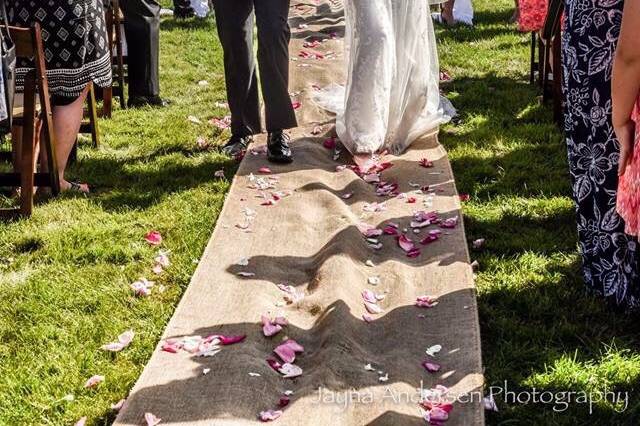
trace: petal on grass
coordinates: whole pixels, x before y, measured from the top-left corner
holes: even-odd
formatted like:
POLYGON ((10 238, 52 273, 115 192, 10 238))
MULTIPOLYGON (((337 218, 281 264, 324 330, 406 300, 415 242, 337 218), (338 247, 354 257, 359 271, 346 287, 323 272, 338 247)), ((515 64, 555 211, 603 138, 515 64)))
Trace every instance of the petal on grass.
POLYGON ((152 230, 147 233, 144 238, 147 243, 153 246, 156 246, 161 244, 163 240, 162 236, 159 231, 152 230))
POLYGON ((105 380, 105 376, 99 375, 94 375, 87 380, 84 385, 84 388, 92 388, 103 382, 105 380))
POLYGON ((101 347, 102 350, 114 352, 118 352, 122 350, 128 346, 134 338, 135 334, 133 330, 127 330, 118 336, 118 342, 113 342, 106 344, 101 347))

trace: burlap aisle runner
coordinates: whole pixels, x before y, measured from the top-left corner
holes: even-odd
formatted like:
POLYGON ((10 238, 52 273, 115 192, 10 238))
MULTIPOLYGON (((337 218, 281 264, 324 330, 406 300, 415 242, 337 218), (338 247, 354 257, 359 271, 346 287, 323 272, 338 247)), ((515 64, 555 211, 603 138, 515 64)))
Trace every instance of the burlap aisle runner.
MULTIPOLYGON (((377 196, 374 188, 348 169, 336 171, 347 159, 333 160, 331 151, 323 146, 324 136, 309 137, 316 123, 331 119, 310 104, 309 95, 317 86, 344 79, 341 37, 344 33, 343 9, 340 1, 296 2, 292 5, 291 22, 294 34, 291 47, 294 101, 302 103, 299 112, 305 126, 296 132, 294 165, 282 167, 269 166, 278 180, 262 199, 250 181, 250 175, 261 176, 259 170, 267 165, 264 153, 247 155, 241 165, 211 239, 190 284, 166 330, 163 339, 192 335, 248 335, 243 342, 221 348, 214 357, 197 357, 183 350, 173 354, 161 350, 161 342, 131 393, 115 424, 144 425, 144 413, 151 412, 166 424, 201 425, 257 424, 259 411, 277 409, 280 397, 292 390, 291 401, 274 425, 382 425, 427 424, 421 417, 418 388, 429 389, 440 383, 450 388, 451 395, 472 394, 473 403, 455 403, 447 425, 483 425, 481 349, 473 279, 462 225, 444 232, 440 240, 422 247, 420 257, 408 258, 392 236, 381 236, 382 248, 374 251, 356 226, 363 221, 381 228, 390 221, 407 228, 415 211, 421 209, 427 195, 415 194, 415 205, 404 199, 377 196), (286 336, 296 340, 306 349, 294 362, 304 370, 300 378, 284 379, 265 362, 286 336), (361 316, 366 313, 362 293, 365 289, 387 296, 378 304, 384 311, 367 324, 361 316), (290 324, 272 338, 263 336, 260 315, 284 315, 290 324), (286 305, 284 292, 276 285, 284 283, 305 294, 301 301, 286 305), (440 304, 430 310, 413 306, 418 295, 437 295, 440 304), (272 192, 289 190, 293 193, 269 206, 260 204, 273 198, 272 192), (428 359, 443 366, 438 373, 428 373, 420 363, 428 359), (386 201, 386 211, 366 212, 364 204, 386 201), (437 344, 443 349, 432 359, 424 351, 437 344), (298 58, 302 51, 319 53, 323 59, 298 58), (303 43, 319 39, 331 39, 315 46, 303 43), (380 276, 379 285, 368 284, 369 277, 380 276), (374 372, 364 368, 370 363, 374 372)), ((381 174, 384 180, 398 182, 400 192, 416 192, 409 182, 434 188, 433 208, 444 218, 461 217, 460 205, 446 153, 434 136, 418 142, 405 156, 388 158, 394 166, 381 174), (421 158, 432 160, 434 168, 419 167, 421 158)), ((415 240, 424 238, 430 226, 415 236, 410 229, 407 234, 415 240)), ((331 131, 330 123, 322 131, 331 131)))

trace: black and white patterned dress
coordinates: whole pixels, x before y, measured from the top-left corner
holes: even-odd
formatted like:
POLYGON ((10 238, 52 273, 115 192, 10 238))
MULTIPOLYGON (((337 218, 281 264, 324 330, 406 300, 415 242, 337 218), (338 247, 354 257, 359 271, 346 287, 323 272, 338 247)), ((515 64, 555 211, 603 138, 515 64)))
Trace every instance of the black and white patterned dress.
POLYGON ((586 284, 592 290, 618 305, 628 309, 640 308, 640 248, 636 239, 624 233, 624 223, 616 211, 616 196, 618 181, 619 144, 612 126, 612 108, 611 83, 613 60, 621 25, 624 0, 566 0, 567 12, 563 42, 564 89, 567 100, 565 127, 567 134, 568 155, 574 195, 577 206, 578 230, 586 284))
MULTIPOLYGON (((41 24, 48 78, 51 95, 68 98, 77 98, 89 82, 93 82, 102 88, 111 84, 111 63, 102 0, 7 0, 8 16, 11 25, 28 27, 34 22, 41 24)), ((33 66, 29 61, 21 61, 18 65, 18 87, 22 83, 26 72, 33 66)))

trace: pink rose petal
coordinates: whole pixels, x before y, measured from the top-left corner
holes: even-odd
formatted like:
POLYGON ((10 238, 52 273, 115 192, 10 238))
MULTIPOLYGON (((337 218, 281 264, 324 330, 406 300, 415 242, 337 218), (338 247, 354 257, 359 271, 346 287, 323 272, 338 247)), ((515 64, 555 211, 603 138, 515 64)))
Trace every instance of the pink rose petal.
POLYGON ((258 173, 263 174, 271 174, 272 172, 272 170, 268 167, 260 167, 262 168, 258 169, 258 173))
POLYGON ((176 342, 166 341, 162 344, 161 350, 165 352, 174 353, 178 353, 179 349, 183 346, 176 342))
POLYGON ((221 345, 225 346, 226 345, 230 345, 238 343, 243 341, 246 337, 246 335, 237 335, 233 336, 219 335, 213 335, 206 338, 209 339, 218 339, 221 345))
POLYGON ((364 303, 365 307, 369 313, 374 314, 379 314, 383 312, 382 308, 376 303, 373 303, 365 301, 364 303))
POLYGON ((370 323, 374 321, 374 319, 371 315, 367 314, 363 314, 362 317, 362 318, 366 323, 370 323))
POLYGON ((324 140, 323 145, 326 149, 332 150, 335 149, 337 144, 336 139, 335 137, 331 137, 324 140))
POLYGON ((134 338, 135 334, 133 330, 129 330, 124 332, 118 336, 118 342, 113 342, 106 344, 101 347, 102 350, 114 352, 118 352, 122 350, 128 346, 134 338))
POLYGON ((431 308, 437 305, 438 303, 436 298, 432 296, 429 296, 425 295, 423 296, 419 296, 416 300, 415 305, 418 307, 431 308))
POLYGON ((149 412, 146 412, 144 416, 147 426, 155 426, 159 424, 162 420, 153 414, 149 412))
POLYGON ((433 167, 433 163, 426 158, 424 158, 419 161, 420 166, 424 167, 425 168, 429 168, 433 167))
POLYGON ((399 247, 407 253, 409 253, 417 248, 416 247, 414 243, 414 242, 404 235, 402 235, 398 237, 398 243, 399 247))
POLYGON ((366 289, 362 292, 362 296, 365 302, 373 303, 377 303, 377 300, 376 295, 370 290, 366 289))
POLYGON ((259 419, 263 422, 268 422, 273 421, 279 418, 283 413, 281 410, 268 410, 264 411, 259 412, 259 419))
POLYGON ((359 231, 363 234, 362 235, 368 238, 374 237, 382 235, 383 231, 374 227, 372 225, 364 223, 359 223, 357 226, 359 231))
POLYGON ((438 364, 427 361, 426 361, 422 363, 422 365, 427 371, 432 373, 437 372, 441 369, 441 366, 438 364))
POLYGON ((278 406, 282 408, 283 408, 289 405, 290 401, 290 398, 286 396, 282 396, 279 401, 278 406))
POLYGON ((282 364, 280 362, 273 358, 268 358, 266 361, 271 368, 278 372, 280 371, 280 368, 282 368, 282 364))
POLYGON ((414 249, 406 253, 407 257, 411 258, 415 258, 420 256, 421 252, 419 248, 414 248, 414 249))
POLYGON ((383 233, 387 235, 397 236, 399 234, 397 228, 390 225, 388 225, 383 229, 383 233))
POLYGON ((441 222, 440 226, 443 228, 452 229, 456 227, 458 223, 458 219, 457 217, 453 217, 451 218, 445 219, 445 220, 441 222))
POLYGON ((283 362, 288 363, 293 363, 296 357, 296 353, 300 353, 304 351, 304 347, 299 344, 294 340, 289 339, 282 344, 276 347, 273 352, 281 358, 283 362))
POLYGON ((270 337, 276 334, 282 330, 282 326, 289 324, 286 319, 282 317, 278 317, 274 320, 264 315, 261 318, 263 326, 263 332, 266 337, 270 337))
POLYGON ((147 243, 153 246, 156 246, 161 244, 163 240, 161 235, 160 232, 156 231, 149 231, 145 236, 144 238, 147 243))
POLYGON ((85 426, 87 419, 87 417, 85 416, 81 418, 75 423, 75 426, 85 426))
POLYGON ((101 375, 94 375, 87 380, 84 385, 85 388, 92 388, 103 382, 105 379, 105 377, 101 375))

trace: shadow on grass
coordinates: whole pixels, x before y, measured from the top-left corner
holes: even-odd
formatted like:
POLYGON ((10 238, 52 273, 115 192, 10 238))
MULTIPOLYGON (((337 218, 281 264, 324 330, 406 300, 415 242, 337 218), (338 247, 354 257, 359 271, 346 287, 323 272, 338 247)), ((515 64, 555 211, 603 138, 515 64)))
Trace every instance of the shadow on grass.
POLYGON ((524 81, 491 75, 480 78, 466 78, 456 80, 446 87, 463 120, 460 127, 447 126, 442 133, 441 142, 451 153, 451 160, 459 190, 483 199, 499 195, 513 195, 526 197, 549 196, 570 196, 570 182, 566 162, 566 148, 561 131, 552 123, 550 110, 538 102, 536 90, 524 81))
MULTIPOLYGON (((589 365, 602 363, 606 345, 613 345, 617 354, 637 356, 640 343, 640 324, 635 317, 626 315, 609 308, 601 299, 585 292, 580 273, 580 261, 555 261, 547 269, 546 277, 555 277, 554 281, 539 282, 516 288, 494 284, 481 290, 479 297, 483 350, 488 386, 504 387, 505 380, 510 392, 532 391, 531 379, 537 375, 549 376, 548 382, 541 384, 538 379, 534 385, 539 392, 548 391, 556 393, 602 390, 601 378, 591 377, 584 382, 576 377, 584 373, 578 368, 566 370, 553 367, 562 359, 572 359, 576 364, 589 365)), ((597 374, 607 377, 608 382, 607 391, 628 392, 630 409, 623 413, 617 413, 611 405, 597 404, 589 414, 589 405, 573 403, 563 412, 553 411, 553 404, 505 402, 496 395, 501 411, 488 416, 488 424, 505 424, 514 419, 530 419, 526 424, 570 425, 583 424, 632 425, 637 420, 640 397, 634 385, 640 378, 638 369, 617 373, 600 370, 597 374)), ((486 254, 480 257, 480 263, 498 263, 500 254, 486 254)))
POLYGON ((83 176, 92 176, 91 181, 93 190, 90 199, 106 211, 139 210, 147 209, 162 201, 167 195, 191 189, 219 180, 213 176, 216 170, 224 170, 226 176, 233 176, 237 168, 237 163, 229 158, 188 150, 181 145, 167 148, 160 148, 153 153, 121 159, 110 157, 91 157, 85 159, 72 168, 73 173, 83 176))

